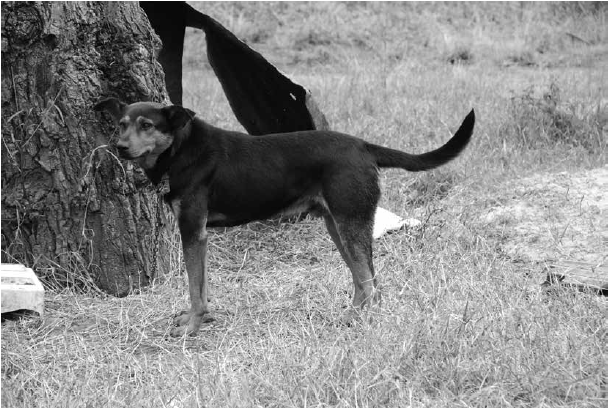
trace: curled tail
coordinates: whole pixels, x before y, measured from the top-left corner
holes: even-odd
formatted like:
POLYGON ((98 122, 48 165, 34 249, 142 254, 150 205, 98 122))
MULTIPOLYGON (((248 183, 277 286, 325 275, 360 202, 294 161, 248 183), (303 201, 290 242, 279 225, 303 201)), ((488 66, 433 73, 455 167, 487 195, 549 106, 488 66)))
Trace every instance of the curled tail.
POLYGON ((368 144, 367 148, 370 153, 375 156, 378 167, 401 168, 410 171, 422 171, 432 169, 448 162, 457 157, 467 145, 469 141, 473 131, 475 120, 475 115, 474 110, 471 110, 462 123, 459 129, 449 141, 438 149, 422 154, 409 154, 401 151, 372 144, 368 144))

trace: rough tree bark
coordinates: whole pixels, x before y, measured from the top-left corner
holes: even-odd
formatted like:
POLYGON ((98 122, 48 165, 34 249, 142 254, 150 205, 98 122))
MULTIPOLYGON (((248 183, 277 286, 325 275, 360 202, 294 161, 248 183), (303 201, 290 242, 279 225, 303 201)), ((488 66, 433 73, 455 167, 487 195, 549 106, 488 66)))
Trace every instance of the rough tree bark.
POLYGON ((157 246, 164 233, 165 209, 141 170, 128 163, 120 163, 108 148, 115 129, 108 119, 92 111, 91 106, 101 96, 113 95, 125 101, 150 100, 162 102, 167 100, 162 69, 154 57, 161 44, 137 2, 2 2, 2 147, 2 262, 23 262, 34 267, 44 281, 67 281, 68 285, 82 283, 91 276, 96 284, 111 294, 122 296, 139 287, 148 284, 156 272, 168 268, 167 246, 157 246))

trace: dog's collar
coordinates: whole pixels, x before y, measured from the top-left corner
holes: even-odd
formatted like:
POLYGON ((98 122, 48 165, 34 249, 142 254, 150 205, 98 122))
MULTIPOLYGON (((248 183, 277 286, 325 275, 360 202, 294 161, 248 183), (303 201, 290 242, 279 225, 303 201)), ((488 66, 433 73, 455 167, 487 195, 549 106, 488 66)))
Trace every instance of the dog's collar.
POLYGON ((169 172, 174 161, 174 157, 181 148, 182 143, 185 138, 185 135, 189 134, 192 126, 192 118, 182 129, 177 132, 171 145, 160 154, 157 159, 155 165, 151 168, 145 170, 147 176, 156 188, 157 192, 164 194, 170 193, 170 179, 169 172))

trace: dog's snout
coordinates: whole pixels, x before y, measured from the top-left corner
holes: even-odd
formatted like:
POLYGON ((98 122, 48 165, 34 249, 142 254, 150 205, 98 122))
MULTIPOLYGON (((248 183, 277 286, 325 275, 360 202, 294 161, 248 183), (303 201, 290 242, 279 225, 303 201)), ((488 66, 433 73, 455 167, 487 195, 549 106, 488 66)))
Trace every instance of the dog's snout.
POLYGON ((129 156, 128 151, 128 146, 119 144, 118 144, 115 146, 118 152, 121 157, 127 157, 129 156))

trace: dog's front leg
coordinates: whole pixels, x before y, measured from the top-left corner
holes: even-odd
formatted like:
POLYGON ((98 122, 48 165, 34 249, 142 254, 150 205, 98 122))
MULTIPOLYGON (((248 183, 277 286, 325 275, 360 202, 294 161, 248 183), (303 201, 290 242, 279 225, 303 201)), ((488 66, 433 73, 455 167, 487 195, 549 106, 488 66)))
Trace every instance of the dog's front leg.
POLYGON ((202 212, 200 208, 196 209, 184 208, 178 203, 171 203, 178 221, 187 273, 191 306, 190 311, 185 311, 175 317, 174 322, 175 326, 171 332, 171 336, 195 335, 203 322, 213 321, 213 317, 210 313, 208 302, 207 244, 208 238, 206 227, 206 211, 202 212))

